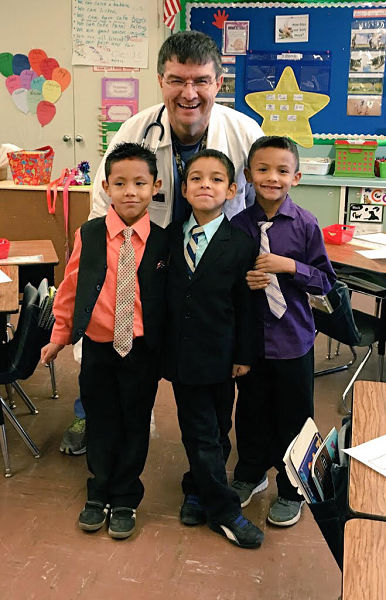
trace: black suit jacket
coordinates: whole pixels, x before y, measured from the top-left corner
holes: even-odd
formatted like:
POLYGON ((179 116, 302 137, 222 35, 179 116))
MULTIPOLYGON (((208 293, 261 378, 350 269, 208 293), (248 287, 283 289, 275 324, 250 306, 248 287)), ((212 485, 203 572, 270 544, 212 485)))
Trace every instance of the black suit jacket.
POLYGON ((253 325, 251 294, 245 280, 246 271, 254 264, 256 249, 253 240, 240 230, 233 227, 225 217, 207 248, 190 280, 184 255, 182 223, 173 223, 167 228, 170 245, 170 261, 168 271, 167 298, 168 309, 165 363, 164 375, 167 379, 186 384, 211 384, 220 382, 231 376, 232 363, 250 365, 253 357, 254 335, 252 335, 253 325))
MULTIPOLYGON (((148 347, 154 350, 160 348, 163 338, 166 308, 166 270, 168 259, 168 244, 166 231, 152 222, 143 257, 138 270, 138 275, 143 316, 144 337, 148 347)), ((79 270, 75 304, 72 342, 76 343, 86 331, 94 307, 105 279, 107 266, 106 257, 106 232, 105 217, 100 217, 87 222, 81 226, 82 248, 79 265, 79 270)))

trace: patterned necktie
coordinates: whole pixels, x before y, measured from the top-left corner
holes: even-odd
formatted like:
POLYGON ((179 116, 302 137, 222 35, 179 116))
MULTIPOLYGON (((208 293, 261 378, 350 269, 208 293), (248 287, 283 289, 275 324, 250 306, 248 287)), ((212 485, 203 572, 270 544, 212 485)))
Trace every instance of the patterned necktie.
MULTIPOLYGON (((280 288, 277 277, 275 274, 268 273, 271 282, 265 289, 266 295, 271 312, 279 319, 283 316, 287 308, 285 300, 280 288)), ((263 254, 270 253, 270 246, 267 231, 273 224, 273 222, 260 221, 262 222, 258 222, 261 232, 260 250, 258 254, 263 254)))
POLYGON ((117 273, 116 300, 115 316, 114 337, 113 347, 121 357, 125 357, 130 351, 132 347, 133 337, 134 308, 135 298, 136 269, 135 254, 131 239, 133 229, 129 227, 123 230, 124 240, 121 245, 119 255, 117 273))
POLYGON ((184 250, 184 254, 186 261, 188 269, 189 276, 191 277, 195 271, 196 265, 196 255, 197 249, 198 239, 200 235, 204 234, 204 230, 203 227, 196 225, 191 230, 191 237, 187 245, 184 250))

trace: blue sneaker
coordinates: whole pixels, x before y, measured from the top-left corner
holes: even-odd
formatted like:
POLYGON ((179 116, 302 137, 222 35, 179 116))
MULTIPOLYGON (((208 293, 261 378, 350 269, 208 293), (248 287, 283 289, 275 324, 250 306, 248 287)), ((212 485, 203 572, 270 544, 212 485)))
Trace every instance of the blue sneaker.
POLYGON ((236 518, 231 520, 227 520, 221 523, 209 523, 209 528, 225 537, 232 543, 242 548, 259 548, 264 538, 264 533, 256 526, 252 522, 245 518, 241 514, 236 518))

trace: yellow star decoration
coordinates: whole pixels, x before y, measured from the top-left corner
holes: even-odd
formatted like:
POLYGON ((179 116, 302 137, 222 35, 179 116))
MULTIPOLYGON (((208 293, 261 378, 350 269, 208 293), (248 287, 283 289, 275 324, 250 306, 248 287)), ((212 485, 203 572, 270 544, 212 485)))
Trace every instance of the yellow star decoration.
POLYGON ((245 98, 246 103, 257 113, 265 118, 261 126, 265 135, 286 135, 303 147, 309 148, 313 146, 313 138, 309 118, 323 109, 330 102, 330 97, 324 94, 300 91, 292 68, 287 66, 284 70, 275 89, 247 94, 245 98))

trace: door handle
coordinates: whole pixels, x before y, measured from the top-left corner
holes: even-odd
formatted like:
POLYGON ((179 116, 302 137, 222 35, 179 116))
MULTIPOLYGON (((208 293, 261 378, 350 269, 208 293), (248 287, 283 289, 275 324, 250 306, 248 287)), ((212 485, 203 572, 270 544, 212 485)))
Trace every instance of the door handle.
POLYGON ((64 142, 70 142, 72 139, 70 135, 65 134, 64 136, 63 134, 63 138, 62 138, 64 142))
POLYGON ((75 136, 75 141, 79 143, 83 142, 84 140, 83 136, 78 134, 78 135, 75 136))

